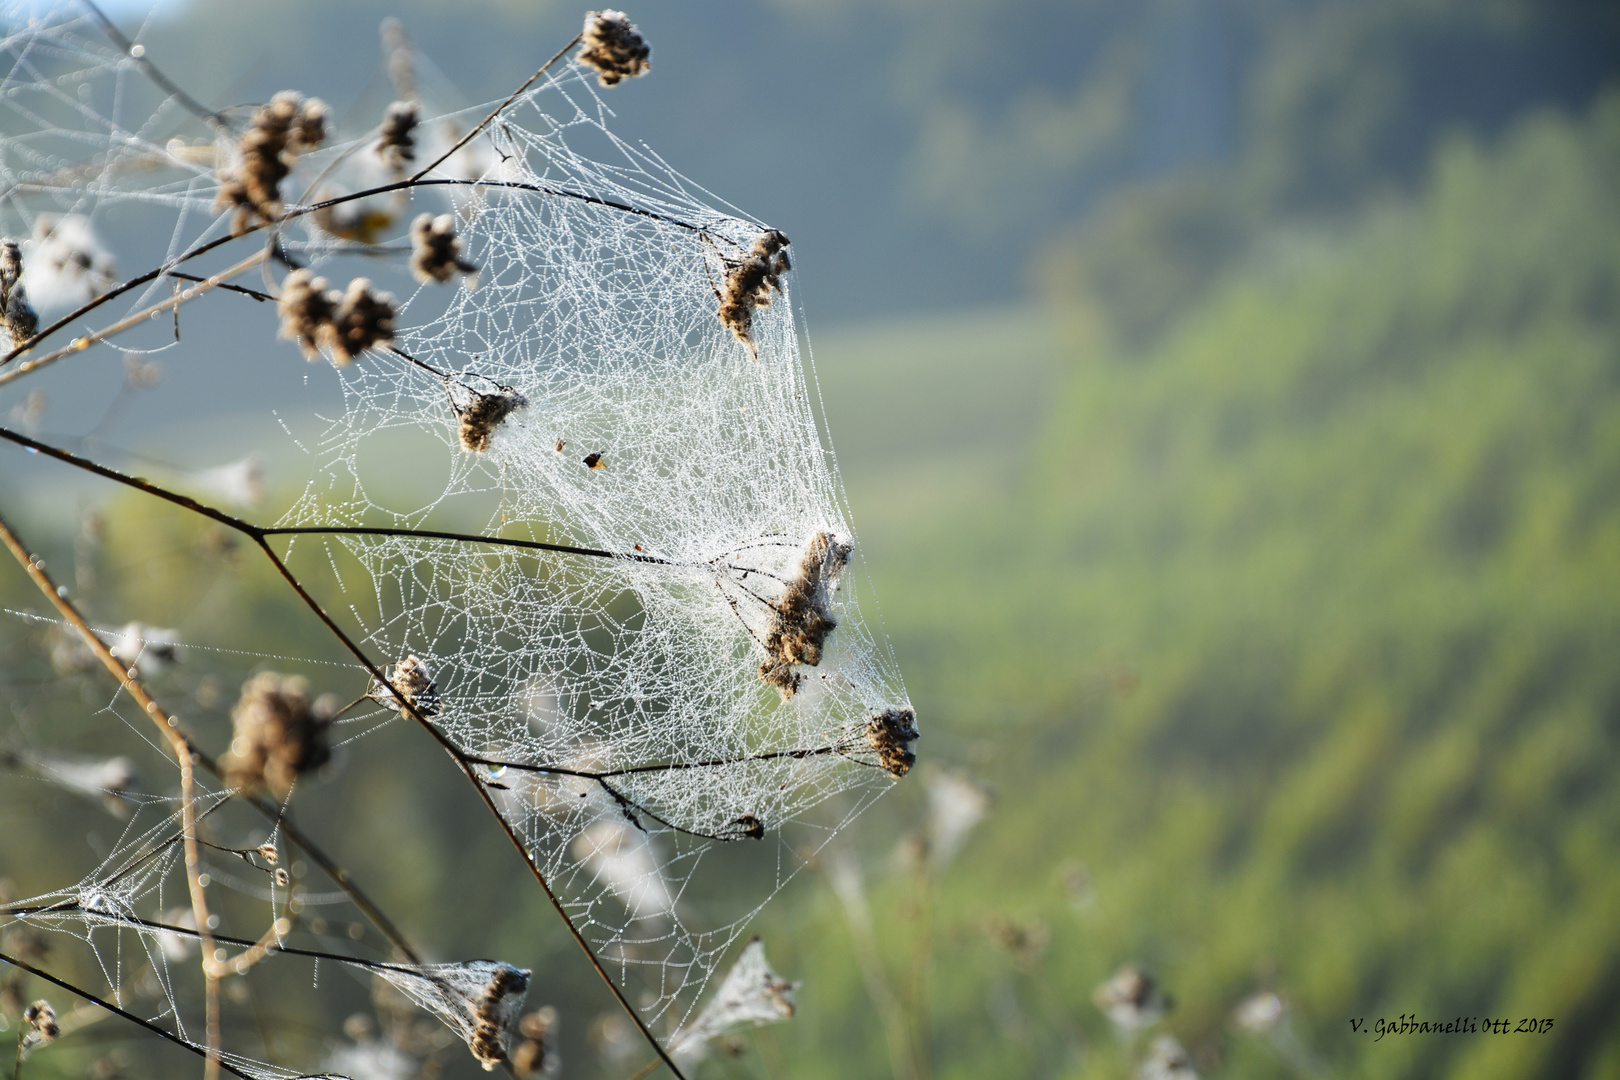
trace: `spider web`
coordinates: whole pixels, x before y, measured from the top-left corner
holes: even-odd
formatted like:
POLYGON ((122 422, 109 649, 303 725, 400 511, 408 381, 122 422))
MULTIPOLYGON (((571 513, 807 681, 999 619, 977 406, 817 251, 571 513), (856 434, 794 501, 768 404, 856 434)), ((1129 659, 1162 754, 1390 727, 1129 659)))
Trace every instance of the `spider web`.
MULTIPOLYGON (((399 300, 397 354, 374 350, 337 371, 341 411, 325 419, 312 478, 279 527, 400 530, 399 534, 298 536, 288 563, 331 571, 327 609, 349 616, 370 659, 386 669, 413 656, 433 681, 431 724, 480 765, 476 777, 561 904, 620 984, 636 988, 648 1018, 671 1033, 691 1016, 702 987, 761 906, 891 781, 865 741, 869 718, 909 703, 888 647, 861 612, 868 586, 857 545, 847 570, 823 583, 835 628, 791 697, 761 679, 765 640, 812 545, 854 542, 833 456, 817 426, 814 369, 801 352, 789 276, 774 304, 756 310, 746 343, 717 319, 718 291, 765 228, 680 176, 650 150, 615 138, 594 86, 571 64, 527 93, 429 179, 465 181, 345 204, 345 214, 389 221, 396 236, 415 212, 452 213, 478 283, 407 287, 399 300), (522 395, 481 454, 461 448, 457 416, 483 393, 522 395), (448 522, 490 537, 592 550, 573 554, 412 535, 448 522), (375 446, 409 446, 407 474, 366 464, 375 446), (714 852, 734 842, 749 846, 749 874, 714 852)), ((171 221, 170 257, 227 233, 229 216, 214 211, 215 165, 232 151, 169 142, 187 115, 168 99, 147 110, 138 64, 105 40, 97 23, 70 13, 25 20, 11 11, 0 94, 0 170, 26 227, 41 208, 87 215, 129 201, 171 221)), ((57 928, 115 923, 149 943, 162 933, 132 922, 176 871, 172 852, 108 892, 104 868, 52 917, 57 928)), ((282 188, 290 203, 319 174, 318 199, 388 181, 363 138, 306 155, 282 188)), ((355 247, 298 218, 282 231, 286 250, 340 285, 355 247)), ((488 109, 423 120, 422 160, 431 160, 488 109)), ((161 949, 146 949, 176 1023, 184 1028, 161 949)), ((129 311, 169 292, 157 282, 131 297, 129 311)), ((173 809, 128 850, 177 826, 173 809)), ((237 1056, 252 1075, 290 1075, 237 1056)), ((378 709, 399 703, 375 686, 378 709)))

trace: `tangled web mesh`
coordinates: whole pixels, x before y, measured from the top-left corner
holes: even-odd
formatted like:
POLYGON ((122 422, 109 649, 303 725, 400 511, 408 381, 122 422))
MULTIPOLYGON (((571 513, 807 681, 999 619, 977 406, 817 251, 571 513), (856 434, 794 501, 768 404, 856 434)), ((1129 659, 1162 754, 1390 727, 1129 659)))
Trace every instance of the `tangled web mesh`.
MULTIPOLYGON (((427 285, 401 303, 399 348, 451 378, 394 359, 343 368, 344 412, 327 427, 319 449, 321 475, 281 525, 420 529, 437 514, 495 495, 485 534, 612 552, 617 558, 541 553, 410 535, 330 537, 317 542, 363 566, 369 590, 346 597, 373 654, 394 663, 413 656, 431 672, 438 699, 432 722, 459 747, 496 763, 496 802, 589 937, 625 964, 656 964, 661 1002, 707 974, 747 920, 699 929, 683 918, 678 898, 714 840, 783 832, 833 795, 887 784, 864 742, 867 720, 906 697, 886 651, 862 618, 853 572, 826 584, 834 632, 789 699, 759 675, 773 621, 812 544, 851 538, 831 456, 818 433, 789 302, 756 312, 750 349, 716 319, 715 285, 752 242, 760 226, 711 209, 650 155, 617 142, 618 164, 600 165, 570 150, 570 135, 606 135, 583 107, 564 125, 548 118, 536 94, 501 127, 496 143, 508 183, 575 192, 596 201, 491 187, 463 206, 461 229, 481 281, 449 297, 427 285), (367 440, 399 428, 442 445, 449 479, 436 498, 403 508, 373 490, 360 463, 367 440), (528 403, 505 416, 482 454, 465 451, 458 440, 458 404, 494 385, 512 389, 528 403)), ((783 878, 800 860, 789 848, 781 862, 783 878)))
MULTIPOLYGON (((407 284, 398 303, 396 353, 375 349, 334 372, 343 397, 315 447, 315 475, 278 527, 392 531, 297 536, 288 564, 335 568, 327 609, 352 617, 361 646, 397 689, 371 687, 377 709, 416 710, 469 759, 502 818, 587 941, 668 1033, 691 1019, 701 989, 755 913, 831 836, 892 782, 866 735, 872 717, 911 710, 887 645, 862 614, 866 583, 832 456, 816 423, 817 388, 796 328, 785 239, 688 182, 648 149, 615 138, 588 74, 572 66, 540 82, 407 197, 393 192, 342 206, 342 221, 405 223, 415 212, 450 213, 477 282, 407 284), (768 233, 771 262, 743 332, 717 316, 728 282, 768 233), (741 885, 709 868, 718 844, 761 841, 741 885), (488 537, 577 548, 574 553, 422 535, 447 524, 488 537), (365 464, 374 446, 408 447, 409 476, 365 464), (793 650, 780 644, 792 620, 814 640, 793 650)), ((127 117, 139 66, 86 18, 69 11, 31 20, 9 13, 0 166, 8 184, 55 214, 93 215, 131 202, 172 221, 171 257, 229 232, 232 216, 215 208, 218 164, 233 152, 224 133, 212 148, 167 140, 187 117, 172 98, 127 117)), ((322 198, 388 181, 387 167, 359 149, 374 133, 303 155, 282 190, 289 204, 320 173, 322 198)), ((382 973, 470 1040, 467 988, 497 969, 465 965, 428 974, 382 973)), ((336 238, 333 214, 291 219, 280 241, 303 264, 333 276, 353 244, 336 238)), ((131 919, 174 866, 172 853, 121 881, 116 902, 131 919)), ((484 110, 422 120, 418 161, 431 161, 484 110)), ((162 282, 129 293, 129 311, 170 292, 162 282)), ((94 923, 88 900, 55 918, 94 923)), ((168 971, 161 949, 145 951, 155 971, 168 971)))

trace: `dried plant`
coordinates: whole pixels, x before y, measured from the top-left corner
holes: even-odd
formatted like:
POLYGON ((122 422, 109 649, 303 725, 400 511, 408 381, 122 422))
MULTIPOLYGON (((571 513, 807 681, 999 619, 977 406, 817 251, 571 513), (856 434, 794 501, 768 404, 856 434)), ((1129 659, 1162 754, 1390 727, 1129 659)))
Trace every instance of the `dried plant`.
MULTIPOLYGON (((338 698, 285 671, 245 671, 225 752, 212 756, 208 722, 182 721, 163 701, 181 693, 203 713, 225 707, 223 687, 192 667, 201 643, 136 620, 115 631, 85 619, 106 598, 66 587, 2 520, 0 538, 56 614, 39 659, 68 680, 116 679, 115 714, 157 733, 172 779, 143 793, 125 757, 16 759, 52 782, 123 806, 130 826, 92 876, 28 900, 0 903, 0 960, 203 1058, 205 1077, 274 1073, 236 1044, 231 981, 260 964, 320 959, 372 977, 377 1024, 346 1024, 326 1067, 430 1072, 459 1044, 482 1065, 529 1078, 555 1070, 556 1011, 522 1012, 532 973, 497 960, 425 965, 411 939, 303 826, 309 786, 340 742, 333 726, 397 715, 438 748, 483 804, 639 1037, 678 1078, 683 1064, 645 1017, 662 1016, 687 1061, 737 1027, 792 1017, 794 986, 770 969, 756 940, 696 1008, 745 925, 705 926, 687 910, 707 847, 749 839, 773 848, 775 890, 915 760, 916 719, 891 659, 840 584, 854 550, 836 475, 815 424, 788 311, 768 308, 789 286, 785 235, 701 203, 688 183, 648 152, 601 166, 568 149, 559 132, 603 121, 573 98, 648 72, 649 46, 622 12, 590 12, 580 33, 476 125, 436 113, 415 85, 415 54, 399 26, 384 29, 384 60, 398 97, 365 133, 335 137, 325 104, 286 90, 249 112, 208 110, 92 8, 112 51, 82 50, 82 17, 50 13, 17 32, 83 65, 69 81, 116 83, 132 64, 208 130, 212 147, 180 135, 159 155, 108 134, 142 129, 82 98, 80 139, 98 152, 11 192, 33 247, 0 244, 0 299, 10 348, 0 358, 0 387, 113 339, 164 330, 179 345, 182 306, 274 304, 281 337, 332 363, 347 411, 330 421, 315 482, 270 526, 191 496, 253 511, 268 498, 262 458, 168 471, 186 495, 81 452, 0 427, 0 440, 208 521, 207 558, 254 550, 351 659, 338 698), (443 438, 450 479, 431 504, 500 487, 500 517, 471 532, 430 529, 419 512, 389 515, 354 462, 386 426, 443 438), (160 266, 115 284, 116 262, 88 228, 100 200, 172 216, 173 252, 160 266), (56 956, 24 947, 31 933, 53 933, 100 964, 103 948, 152 961, 125 981, 164 1005, 135 1009, 42 967, 56 956), (369 602, 334 610, 293 550, 347 554, 369 602), (41 328, 24 291, 25 261, 87 293, 71 315, 41 328), (391 274, 439 284, 479 272, 463 253, 473 249, 497 288, 417 291, 402 305, 371 282, 391 274), (334 951, 325 909, 305 909, 315 866, 352 911, 348 952, 334 951), (752 417, 748 432, 714 443, 734 404, 752 417), (206 272, 181 265, 234 247, 237 259, 206 272), (372 276, 336 275, 360 242, 372 276), (82 329, 123 296, 133 309, 95 329, 82 329), (639 939, 655 929, 671 959, 649 960, 639 939), (736 337, 758 365, 738 383, 736 337), (424 149, 453 123, 459 133, 437 154, 424 149), (84 207, 83 215, 48 218, 44 205, 84 207), (234 280, 258 267, 264 291, 234 280), (456 155, 482 155, 478 170, 461 169, 456 155)), ((162 368, 133 351, 118 392, 158 392, 162 368)), ((61 1033, 47 1012, 34 1012, 27 1040, 61 1033)), ((229 340, 206 343, 227 364, 229 340)))
POLYGON ((791 241, 778 230, 767 230, 756 239, 746 255, 728 268, 722 289, 718 293, 720 304, 718 315, 721 321, 741 341, 753 347, 752 329, 755 310, 771 305, 772 292, 782 292, 781 278, 792 268, 786 249, 791 241))
POLYGON ((236 163, 219 171, 220 187, 215 205, 217 209, 233 209, 232 233, 241 236, 256 222, 269 223, 278 219, 282 212, 281 182, 288 176, 298 154, 318 147, 327 137, 327 114, 325 104, 317 99, 306 99, 294 91, 282 91, 254 113, 248 128, 235 148, 236 163))
POLYGON ((21 349, 37 332, 37 316, 27 297, 23 277, 23 267, 20 247, 14 239, 0 240, 0 317, 12 349, 21 349))
POLYGON ((419 123, 417 102, 411 101, 395 101, 389 105, 384 117, 376 146, 376 153, 390 170, 402 174, 407 164, 415 160, 415 131, 419 123))
POLYGON ((575 57, 579 63, 597 72, 600 86, 612 86, 625 79, 643 74, 650 70, 649 47, 623 12, 610 9, 586 13, 579 54, 575 57))

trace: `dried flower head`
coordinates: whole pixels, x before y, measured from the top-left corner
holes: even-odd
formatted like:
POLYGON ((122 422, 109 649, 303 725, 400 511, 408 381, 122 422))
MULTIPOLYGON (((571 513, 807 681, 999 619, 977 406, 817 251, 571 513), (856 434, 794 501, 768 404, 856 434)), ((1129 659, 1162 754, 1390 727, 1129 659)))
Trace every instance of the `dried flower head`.
POLYGON ((395 313, 393 297, 386 293, 372 293, 368 278, 354 278, 343 294, 329 288, 326 279, 312 276, 307 269, 290 272, 282 283, 277 308, 281 320, 280 337, 298 342, 306 357, 313 360, 323 347, 329 350, 335 364, 344 365, 371 346, 392 341, 394 336, 393 320, 395 313))
POLYGON ((19 1057, 35 1047, 48 1044, 56 1040, 60 1035, 60 1029, 54 1009, 49 1002, 42 999, 33 1002, 22 1012, 22 1020, 28 1029, 21 1036, 18 1049, 19 1057))
POLYGON ((37 329, 37 315, 28 300, 23 282, 23 265, 20 247, 14 239, 6 238, 0 241, 0 320, 9 339, 8 348, 15 348, 35 335, 37 329))
POLYGON ((611 9, 586 12, 580 50, 575 58, 578 63, 597 72, 601 86, 612 86, 625 79, 643 74, 650 70, 649 47, 624 12, 611 9))
POLYGON ((240 699, 232 711, 233 737, 229 751, 220 758, 220 765, 228 782, 235 787, 250 788, 266 787, 279 795, 287 793, 298 776, 328 762, 330 755, 326 740, 330 720, 311 707, 307 695, 307 684, 304 679, 267 671, 254 676, 244 685, 240 699))
POLYGON ((437 687, 428 666, 413 654, 395 664, 388 674, 389 685, 373 684, 367 696, 387 706, 398 709, 403 717, 409 717, 406 702, 424 716, 435 716, 440 710, 440 699, 437 687))
POLYGON ((232 225, 233 234, 240 235, 258 220, 268 223, 278 219, 283 212, 279 184, 289 173, 298 153, 318 147, 327 134, 327 113, 325 105, 316 98, 305 99, 294 91, 281 91, 254 113, 238 145, 234 168, 219 170, 220 190, 216 200, 216 210, 235 209, 232 225))
POLYGON ((523 1016, 518 1023, 519 1040, 513 1047, 509 1055, 509 1061, 518 1080, 528 1080, 555 1072, 561 1062, 553 1047, 558 1016, 554 1007, 547 1006, 523 1016))
POLYGON ((869 745, 879 756, 881 766, 896 777, 904 777, 916 761, 911 744, 920 737, 915 724, 915 710, 909 706, 897 707, 891 706, 870 718, 866 725, 866 737, 869 745))
POLYGON ((368 279, 356 278, 352 279, 333 315, 332 335, 328 343, 339 363, 346 363, 370 347, 392 341, 394 337, 393 321, 395 314, 393 296, 385 292, 372 293, 368 279))
POLYGON ((88 217, 78 214, 41 214, 35 219, 29 243, 26 271, 28 292, 35 303, 47 308, 72 308, 87 302, 114 284, 117 272, 116 261, 97 237, 88 217))
POLYGON ((1125 964, 1111 978, 1098 986, 1092 996, 1093 1003, 1117 1026, 1126 1032, 1133 1032, 1149 1026, 1158 1021, 1171 1006, 1171 1000, 1161 990, 1152 976, 1137 964, 1125 964))
POLYGON ((466 451, 482 453, 489 449, 494 432, 513 410, 527 406, 528 400, 513 388, 471 372, 463 372, 445 381, 446 393, 458 420, 458 437, 461 445, 466 451))
POLYGON ((1027 970, 1034 968, 1050 942, 1050 928, 1040 918, 1016 919, 993 913, 985 917, 984 926, 986 934, 997 944, 1011 954, 1018 965, 1027 970))
POLYGON ((280 337, 298 342, 306 357, 312 360, 319 356, 325 327, 330 325, 339 294, 329 289, 326 278, 314 276, 306 269, 292 271, 283 281, 277 307, 281 322, 280 337))
POLYGON ((1161 1034, 1154 1039, 1144 1060, 1139 1065, 1135 1074, 1137 1080, 1198 1080, 1198 1075, 1185 1049, 1173 1035, 1161 1034))
POLYGON ((781 276, 792 269, 787 250, 790 239, 778 230, 767 230, 756 239, 747 256, 728 269, 720 296, 719 319, 743 342, 753 348, 751 332, 754 309, 770 306, 772 291, 781 292, 781 276))
POLYGON ((281 867, 276 867, 273 872, 273 881, 277 887, 286 888, 290 883, 290 876, 287 870, 281 867))
POLYGON ((446 283, 458 272, 467 275, 469 288, 475 284, 478 267, 460 258, 462 242, 455 232, 455 218, 449 214, 434 215, 424 213, 413 220, 410 232, 412 251, 410 262, 411 271, 418 281, 446 283))
POLYGON ((415 148, 414 133, 419 121, 418 105, 413 101, 393 101, 387 108, 381 127, 376 152, 389 169, 397 174, 403 172, 406 164, 415 160, 415 148))
POLYGON ((825 641, 837 624, 829 608, 831 593, 835 590, 852 551, 852 543, 823 530, 813 536, 801 560, 797 575, 788 583, 780 599, 773 605, 771 617, 763 642, 766 658, 758 668, 760 680, 776 687, 784 700, 791 698, 802 683, 802 675, 794 669, 795 665, 817 666, 820 662, 825 641))
POLYGON ((511 1045, 515 1021, 528 987, 530 972, 501 963, 496 967, 478 1000, 473 1005, 471 1030, 467 1039, 469 1049, 486 1070, 492 1070, 507 1058, 508 1050, 511 1045))
POLYGON ((738 1029, 777 1022, 794 1017, 796 1010, 794 995, 797 985, 784 979, 768 965, 761 939, 756 935, 749 942, 711 1000, 688 1027, 671 1038, 670 1047, 674 1054, 692 1059, 702 1056, 708 1043, 738 1029))
POLYGON ((1238 1029, 1251 1034, 1263 1036, 1271 1034, 1283 1020, 1288 1010, 1287 1004, 1276 992, 1262 990, 1241 1002, 1234 1011, 1232 1021, 1238 1029))
POLYGON ((109 652, 127 666, 136 666, 148 676, 158 675, 177 662, 180 637, 177 630, 146 625, 133 620, 115 633, 102 635, 107 641, 109 652))

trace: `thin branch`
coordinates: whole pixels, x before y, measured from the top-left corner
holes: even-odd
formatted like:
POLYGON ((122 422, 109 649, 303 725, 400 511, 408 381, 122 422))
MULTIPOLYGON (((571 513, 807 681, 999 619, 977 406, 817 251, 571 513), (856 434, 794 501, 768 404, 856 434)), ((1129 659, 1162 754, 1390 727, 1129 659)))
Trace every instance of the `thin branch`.
MULTIPOLYGON (((0 952, 0 961, 14 966, 48 982, 143 1028, 200 1056, 208 1057, 208 1051, 184 1038, 134 1014, 126 1011, 94 994, 13 956, 0 952)), ((239 1070, 228 1063, 219 1060, 218 1065, 225 1071, 244 1080, 254 1080, 250 1075, 239 1070)))
POLYGON ((167 299, 143 309, 98 331, 73 339, 68 345, 48 354, 24 362, 0 376, 1 385, 64 357, 84 350, 93 344, 146 321, 153 315, 172 309, 222 283, 229 278, 264 261, 268 252, 258 252, 190 288, 186 289, 167 299))
MULTIPOLYGON (((512 181, 493 181, 453 178, 398 181, 305 206, 289 208, 279 222, 331 207, 389 192, 419 187, 452 186, 509 189, 563 197, 636 215, 704 235, 706 231, 700 226, 638 207, 570 190, 512 181)), ((110 289, 87 302, 0 356, 0 368, 84 315, 121 295, 166 273, 174 267, 225 244, 268 227, 265 222, 250 226, 241 233, 223 236, 202 244, 151 270, 110 289)), ((765 228, 757 222, 748 222, 758 228, 765 228)))
POLYGON ((218 1073, 220 1041, 218 975, 212 968, 214 949, 207 932, 208 914, 206 894, 200 879, 200 855, 196 832, 194 758, 188 742, 177 730, 177 725, 149 695, 143 686, 90 627, 45 572, 42 561, 33 555, 0 519, 0 539, 38 587, 77 631, 84 643, 158 727, 181 767, 181 812, 187 882, 195 922, 202 930, 206 1003, 207 1051, 204 1078, 210 1080, 218 1073))
POLYGON ((113 481, 165 500, 240 532, 256 541, 264 537, 283 535, 366 535, 400 537, 419 537, 620 560, 656 565, 681 566, 685 564, 642 553, 623 553, 536 541, 492 537, 441 531, 392 528, 336 527, 309 526, 261 527, 135 476, 122 473, 75 454, 8 429, 0 428, 0 438, 113 481))
MULTIPOLYGON (((400 706, 446 750, 466 777, 520 855, 594 968, 649 1043, 679 1080, 686 1080, 663 1046, 609 975, 512 825, 500 812, 488 790, 478 779, 461 750, 431 722, 409 698, 399 695, 400 706)), ((390 685, 379 668, 325 612, 270 547, 267 540, 261 535, 254 539, 281 575, 310 609, 380 685, 390 685)))
POLYGON ((0 358, 0 368, 81 317, 129 291, 158 278, 174 267, 226 244, 235 239, 231 234, 204 243, 151 270, 110 288, 13 347, 0 358))
MULTIPOLYGON (((3 912, 25 918, 33 916, 50 916, 65 912, 81 914, 85 919, 199 939, 203 936, 197 929, 165 923, 137 916, 97 911, 86 911, 76 902, 65 907, 53 906, 10 908, 3 912)), ((318 950, 305 949, 276 943, 265 951, 315 959, 323 959, 369 969, 397 971, 402 973, 419 974, 419 964, 409 965, 379 961, 318 950)), ((214 934, 213 939, 218 942, 242 948, 254 947, 255 941, 227 935, 214 934)))
MULTIPOLYGON (((346 870, 289 820, 280 806, 239 790, 235 795, 252 806, 309 856, 396 948, 412 962, 420 962, 420 957, 396 926, 352 879, 346 870)), ((92 632, 69 600, 52 585, 49 578, 0 519, 0 529, 13 553, 23 564, 47 598, 67 620, 83 633, 107 667, 110 656, 100 638, 92 632)), ((168 739, 177 738, 185 748, 188 757, 219 778, 220 770, 215 760, 197 748, 193 740, 170 718, 163 717, 160 710, 146 709, 168 739)), ((109 669, 121 683, 132 683, 122 665, 113 659, 109 669)), ((221 803, 204 812, 203 816, 213 812, 221 803)))
POLYGON ((149 60, 144 57, 144 46, 138 54, 135 44, 120 31, 92 0, 81 0, 82 4, 91 12, 101 25, 108 38, 138 64, 151 81, 173 96, 181 105, 207 123, 217 133, 228 133, 228 124, 221 114, 203 105, 170 80, 149 60))
MULTIPOLYGON (((233 292, 248 296, 260 302, 273 301, 274 297, 267 293, 236 285, 220 283, 216 286, 221 290, 233 292)), ((170 270, 166 276, 186 281, 202 283, 208 279, 193 275, 170 270)))
POLYGON ((411 182, 419 181, 473 139, 491 123, 526 90, 571 49, 582 40, 583 30, 571 40, 521 85, 500 105, 440 156, 409 178, 411 182))

